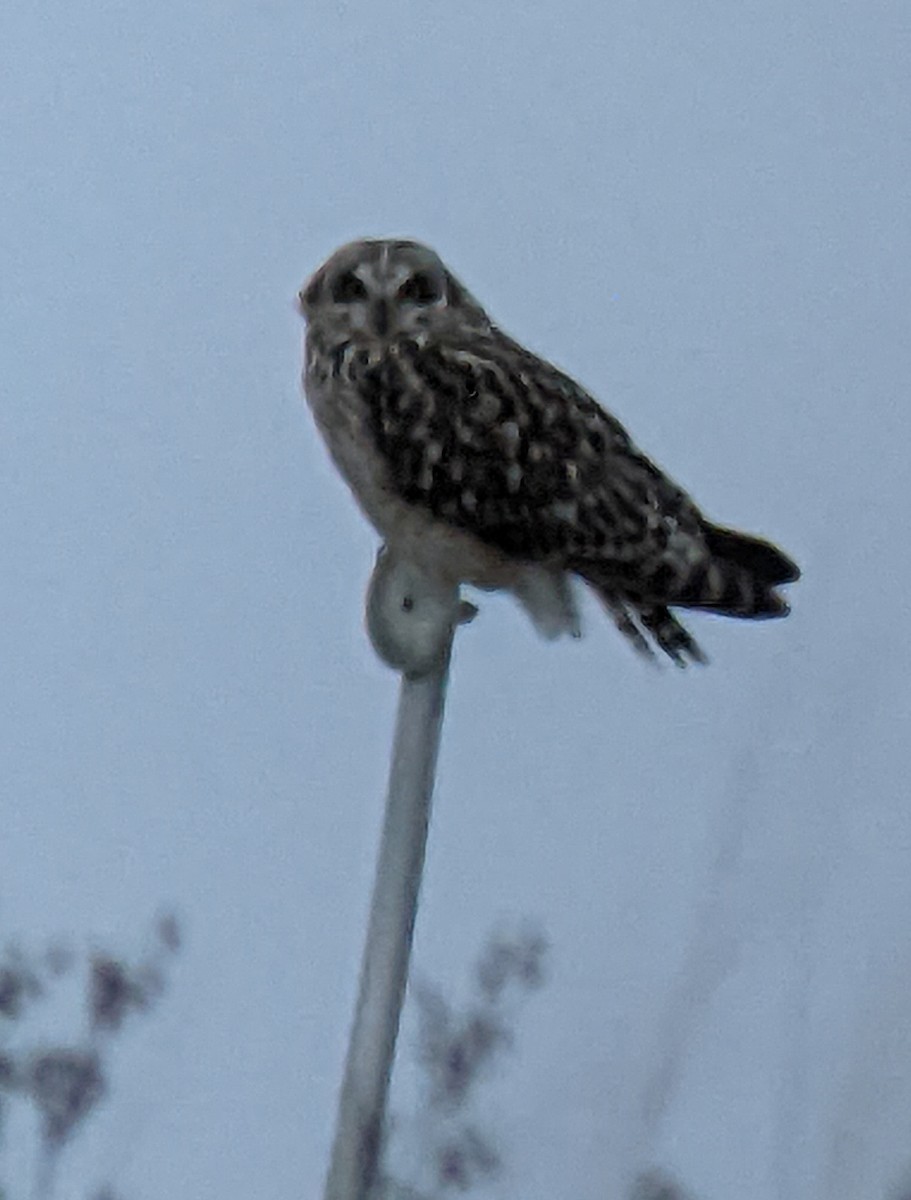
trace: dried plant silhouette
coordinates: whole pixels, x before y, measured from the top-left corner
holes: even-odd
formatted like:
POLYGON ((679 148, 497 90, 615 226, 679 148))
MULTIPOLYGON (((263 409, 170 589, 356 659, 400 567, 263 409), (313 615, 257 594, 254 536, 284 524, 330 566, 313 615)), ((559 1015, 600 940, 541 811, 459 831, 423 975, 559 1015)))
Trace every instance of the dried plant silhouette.
MULTIPOLYGON (((0 961, 0 1134, 16 1108, 30 1111, 37 1118, 34 1181, 30 1192, 35 1200, 52 1200, 60 1154, 108 1094, 108 1066, 115 1042, 132 1014, 149 1012, 164 991, 169 962, 180 946, 180 930, 175 916, 168 914, 156 922, 149 950, 131 964, 105 951, 94 951, 83 957, 58 943, 44 952, 27 952, 17 945, 7 946, 0 961), (81 1034, 69 1043, 54 1044, 30 1029, 43 1001, 50 1000, 58 987, 78 973, 82 975, 81 1034)), ((0 1200, 17 1200, 25 1193, 21 1183, 0 1176, 0 1200)), ((110 1185, 105 1184, 90 1194, 91 1200, 118 1200, 110 1185)), ((0 1169, 4 1147, 0 1141, 0 1169)))
POLYGON ((454 1192, 463 1194, 497 1175, 503 1166, 493 1130, 485 1128, 475 1106, 484 1081, 490 1078, 503 1053, 514 1046, 517 1016, 524 1000, 545 982, 546 939, 538 932, 524 931, 512 937, 493 935, 481 953, 473 971, 471 999, 460 1008, 448 1001, 438 987, 426 982, 413 984, 409 995, 417 1010, 416 1064, 420 1073, 422 1103, 419 1119, 406 1121, 400 1118, 392 1121, 392 1139, 407 1137, 419 1180, 402 1180, 391 1171, 384 1171, 379 1192, 386 1200, 425 1200, 454 1192))

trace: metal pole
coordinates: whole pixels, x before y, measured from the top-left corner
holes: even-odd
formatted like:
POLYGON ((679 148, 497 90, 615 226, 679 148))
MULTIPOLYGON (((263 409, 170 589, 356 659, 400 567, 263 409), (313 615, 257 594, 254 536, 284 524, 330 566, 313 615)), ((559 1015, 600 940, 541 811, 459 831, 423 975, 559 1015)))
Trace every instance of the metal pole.
POLYGON ((368 595, 367 624, 375 647, 383 659, 403 672, 385 812, 357 1002, 343 1078, 335 1136, 323 1200, 367 1200, 377 1179, 385 1120, 387 1095, 403 1001, 423 864, 454 626, 474 616, 474 610, 460 601, 456 588, 438 584, 413 565, 380 552, 368 595))

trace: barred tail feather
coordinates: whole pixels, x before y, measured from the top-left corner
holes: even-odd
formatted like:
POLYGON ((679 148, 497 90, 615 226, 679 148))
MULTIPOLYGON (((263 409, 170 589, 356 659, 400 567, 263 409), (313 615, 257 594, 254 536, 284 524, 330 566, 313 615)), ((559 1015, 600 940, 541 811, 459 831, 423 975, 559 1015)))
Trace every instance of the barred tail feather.
POLYGON ((776 547, 759 538, 707 524, 703 528, 703 541, 690 562, 665 558, 650 570, 619 570, 616 563, 609 566, 588 562, 577 567, 579 574, 592 586, 620 629, 639 651, 653 658, 653 644, 680 666, 708 661, 700 647, 670 609, 674 607, 704 610, 738 618, 759 619, 786 616, 790 608, 775 588, 798 579, 800 572, 795 563, 776 547))
POLYGON ((705 664, 709 661, 701 648, 692 636, 670 611, 665 606, 641 607, 621 598, 609 587, 592 583, 598 597, 613 619, 618 630, 625 636, 640 655, 654 661, 655 657, 653 643, 680 667, 685 667, 690 662, 705 664))
POLYGON ((640 618, 644 627, 648 630, 661 650, 671 658, 677 666, 684 667, 691 661, 705 666, 709 660, 699 645, 689 632, 670 611, 667 607, 659 606, 640 610, 640 618))
POLYGON ((710 524, 705 524, 703 531, 707 546, 712 554, 740 566, 769 585, 778 585, 794 582, 800 578, 800 568, 777 547, 762 539, 710 524))
POLYGON ((669 603, 683 607, 699 608, 741 618, 754 619, 781 617, 787 615, 789 607, 776 590, 777 586, 795 581, 801 575, 798 566, 779 549, 767 541, 731 530, 707 524, 702 529, 709 555, 693 565, 664 599, 669 603))

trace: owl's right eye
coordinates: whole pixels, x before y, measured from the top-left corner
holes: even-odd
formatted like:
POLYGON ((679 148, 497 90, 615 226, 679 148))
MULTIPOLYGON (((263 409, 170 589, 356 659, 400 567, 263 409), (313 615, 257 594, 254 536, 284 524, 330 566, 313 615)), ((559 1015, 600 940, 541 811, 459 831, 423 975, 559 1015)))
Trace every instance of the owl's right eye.
POLYGON ((349 303, 367 298, 367 290, 361 279, 353 271, 348 271, 337 278, 332 285, 331 294, 334 303, 349 303))
POLYGON ((398 298, 421 305, 430 305, 441 299, 441 291, 438 281, 429 273, 425 271, 417 271, 408 278, 401 286, 398 291, 398 298))

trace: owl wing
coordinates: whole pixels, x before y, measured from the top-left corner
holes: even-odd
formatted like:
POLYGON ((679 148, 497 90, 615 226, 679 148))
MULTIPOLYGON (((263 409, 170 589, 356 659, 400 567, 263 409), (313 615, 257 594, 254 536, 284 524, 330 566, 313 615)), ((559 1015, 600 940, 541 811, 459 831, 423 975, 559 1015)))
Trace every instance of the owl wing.
POLYGON ((703 519, 690 499, 635 447, 622 425, 569 377, 496 331, 471 343, 438 341, 426 347, 407 341, 366 372, 364 387, 375 443, 388 466, 390 479, 400 496, 515 558, 558 564, 586 576, 590 569, 634 580, 661 543, 673 534, 698 539, 703 519))

